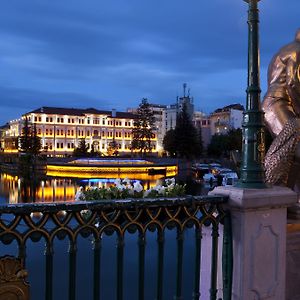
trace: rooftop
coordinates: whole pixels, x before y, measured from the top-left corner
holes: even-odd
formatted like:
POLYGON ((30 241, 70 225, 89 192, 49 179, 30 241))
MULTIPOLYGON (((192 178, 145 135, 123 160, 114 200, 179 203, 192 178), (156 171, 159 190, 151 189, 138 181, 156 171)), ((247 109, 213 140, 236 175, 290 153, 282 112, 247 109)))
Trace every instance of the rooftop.
MULTIPOLYGON (((83 116, 89 114, 93 114, 106 115, 112 117, 112 111, 99 110, 94 108, 88 108, 84 109, 76 108, 72 108, 52 107, 41 107, 37 109, 32 111, 31 111, 26 114, 32 114, 32 113, 36 114, 40 113, 58 115, 66 115, 79 116, 83 116)), ((119 118, 135 118, 135 115, 131 113, 125 112, 116 112, 116 117, 119 118)))

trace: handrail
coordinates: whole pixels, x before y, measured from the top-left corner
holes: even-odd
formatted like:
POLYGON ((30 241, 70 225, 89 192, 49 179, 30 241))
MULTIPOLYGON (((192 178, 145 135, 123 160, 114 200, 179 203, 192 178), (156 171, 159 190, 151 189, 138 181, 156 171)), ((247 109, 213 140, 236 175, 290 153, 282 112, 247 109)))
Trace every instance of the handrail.
POLYGON ((56 236, 60 239, 69 237, 69 299, 75 299, 76 293, 77 256, 77 239, 79 235, 83 237, 92 236, 93 242, 94 270, 92 276, 94 299, 100 299, 100 289, 101 273, 99 269, 102 260, 101 249, 103 233, 111 236, 112 232, 117 234, 117 265, 115 286, 116 292, 116 299, 123 300, 124 278, 124 249, 126 240, 125 233, 138 233, 138 255, 137 262, 139 273, 139 279, 137 286, 139 300, 143 300, 145 296, 145 256, 147 233, 156 231, 157 237, 157 266, 156 299, 163 299, 164 291, 164 257, 169 254, 165 251, 165 229, 175 229, 177 233, 176 272, 176 286, 174 299, 183 299, 183 271, 184 233, 188 228, 195 231, 195 255, 194 278, 193 299, 199 299, 201 287, 200 283, 200 271, 202 235, 202 227, 211 227, 212 244, 211 267, 210 300, 217 299, 218 246, 219 224, 224 224, 223 263, 223 300, 231 300, 232 264, 232 244, 230 232, 230 215, 222 208, 229 198, 225 196, 187 196, 182 198, 166 199, 135 199, 67 202, 69 203, 45 203, 11 204, 0 205, 0 240, 5 244, 9 244, 15 240, 18 244, 18 256, 25 266, 26 255, 26 247, 29 237, 34 243, 45 238, 45 299, 52 300, 53 286, 54 241, 56 236), (5 219, 9 215, 9 220, 5 219))

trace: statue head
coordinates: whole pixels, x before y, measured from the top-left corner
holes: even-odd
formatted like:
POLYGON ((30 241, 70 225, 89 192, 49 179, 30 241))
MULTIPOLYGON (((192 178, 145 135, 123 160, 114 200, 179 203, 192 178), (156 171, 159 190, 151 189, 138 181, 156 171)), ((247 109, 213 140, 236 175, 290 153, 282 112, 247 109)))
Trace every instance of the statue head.
POLYGON ((295 40, 295 41, 300 42, 300 28, 296 31, 295 40))

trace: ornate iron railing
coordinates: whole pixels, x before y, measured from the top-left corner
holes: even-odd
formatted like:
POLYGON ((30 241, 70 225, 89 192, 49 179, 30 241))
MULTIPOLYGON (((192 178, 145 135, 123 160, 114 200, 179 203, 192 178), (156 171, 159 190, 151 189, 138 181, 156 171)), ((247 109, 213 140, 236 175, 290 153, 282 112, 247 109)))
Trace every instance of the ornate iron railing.
POLYGON ((157 300, 163 299, 164 291, 164 260, 167 254, 165 250, 165 235, 166 229, 175 229, 177 237, 176 264, 176 285, 174 299, 183 299, 183 268, 184 232, 191 229, 194 233, 194 250, 195 260, 193 275, 194 286, 189 299, 200 299, 200 286, 202 242, 203 227, 211 229, 211 269, 209 290, 211 300, 217 299, 217 281, 219 265, 218 260, 218 241, 220 224, 222 224, 223 238, 222 252, 223 260, 223 300, 231 299, 232 265, 232 254, 231 223, 229 214, 222 207, 227 199, 223 197, 212 196, 206 197, 199 196, 173 200, 168 199, 152 200, 126 200, 83 202, 56 204, 30 204, 4 205, 0 206, 0 251, 16 240, 18 247, 18 256, 24 268, 26 268, 26 255, 28 240, 37 242, 44 238, 45 242, 45 300, 53 300, 53 277, 54 241, 56 237, 63 239, 68 237, 69 241, 68 259, 69 263, 68 278, 68 299, 76 299, 76 281, 77 271, 76 264, 80 258, 77 254, 77 241, 79 236, 92 239, 93 251, 93 271, 91 282, 94 300, 100 300, 101 264, 104 258, 101 254, 102 239, 104 235, 117 234, 117 248, 116 281, 111 285, 116 291, 116 300, 124 299, 123 291, 124 287, 124 249, 126 240, 125 233, 136 233, 138 237, 138 256, 135 263, 138 267, 138 281, 136 285, 139 300, 146 299, 145 290, 145 257, 147 234, 153 232, 157 234, 157 262, 157 272, 155 288, 157 300))

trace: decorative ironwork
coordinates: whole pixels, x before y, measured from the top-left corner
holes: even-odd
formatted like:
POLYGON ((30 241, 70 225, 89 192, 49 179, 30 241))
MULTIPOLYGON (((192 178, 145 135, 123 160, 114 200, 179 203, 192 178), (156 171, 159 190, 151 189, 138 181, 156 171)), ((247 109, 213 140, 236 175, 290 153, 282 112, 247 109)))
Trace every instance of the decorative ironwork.
MULTIPOLYGON (((184 231, 188 228, 195 230, 195 257, 194 288, 193 299, 199 299, 202 226, 212 226, 212 250, 210 299, 217 299, 217 285, 218 256, 217 249, 218 245, 219 227, 227 215, 222 207, 228 198, 219 196, 199 197, 189 197, 182 199, 146 199, 84 202, 55 204, 40 204, 4 205, 0 206, 0 241, 7 245, 17 240, 19 251, 19 257, 24 266, 26 257, 26 243, 30 238, 33 242, 37 242, 44 238, 45 242, 45 258, 46 262, 45 281, 45 299, 50 300, 53 294, 53 258, 54 254, 53 245, 55 237, 61 238, 69 237, 69 299, 75 299, 76 281, 77 240, 78 236, 93 238, 94 267, 93 278, 93 287, 94 299, 100 299, 100 287, 101 245, 103 234, 109 235, 117 233, 117 241, 116 299, 123 300, 124 254, 124 247, 125 233, 138 233, 138 266, 139 280, 137 284, 137 290, 140 300, 144 299, 145 289, 145 252, 147 235, 148 231, 157 232, 158 259, 156 294, 156 299, 163 299, 163 292, 164 256, 168 254, 164 252, 165 230, 173 228, 177 230, 177 268, 175 299, 182 299, 183 258, 184 242, 184 231)), ((227 286, 225 290, 224 299, 230 299, 231 295, 230 272, 231 259, 223 273, 226 278, 227 286)), ((230 257, 230 242, 231 236, 225 231, 226 241, 223 253, 230 257)))
POLYGON ((25 300, 29 299, 29 286, 27 282, 26 283, 27 271, 23 267, 20 260, 14 257, 10 256, 5 256, 0 258, 0 300, 15 299, 25 300))

